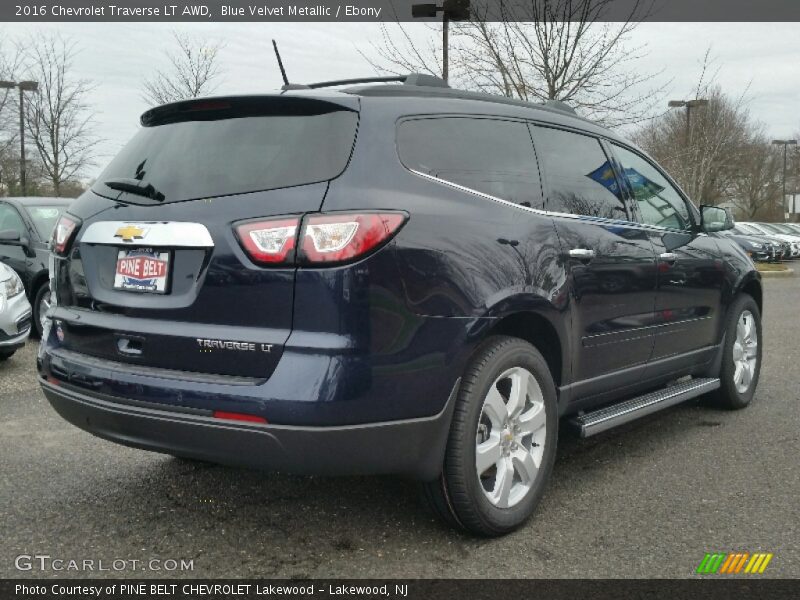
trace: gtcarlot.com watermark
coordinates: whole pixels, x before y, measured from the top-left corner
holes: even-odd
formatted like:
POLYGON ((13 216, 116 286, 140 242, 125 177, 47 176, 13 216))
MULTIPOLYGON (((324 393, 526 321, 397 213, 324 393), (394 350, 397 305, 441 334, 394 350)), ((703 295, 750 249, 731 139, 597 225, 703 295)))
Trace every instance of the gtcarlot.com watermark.
POLYGON ((58 572, 139 572, 143 571, 162 572, 182 572, 194 570, 194 559, 149 558, 143 559, 116 558, 110 559, 54 557, 46 554, 22 554, 17 556, 14 561, 15 568, 19 571, 58 572))

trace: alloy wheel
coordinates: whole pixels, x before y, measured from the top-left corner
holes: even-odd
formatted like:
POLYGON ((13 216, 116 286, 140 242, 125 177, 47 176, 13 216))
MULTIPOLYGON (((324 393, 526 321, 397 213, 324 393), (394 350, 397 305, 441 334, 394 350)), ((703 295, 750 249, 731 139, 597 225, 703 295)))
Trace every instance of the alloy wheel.
POLYGON ((757 330, 752 313, 746 310, 741 314, 737 323, 735 340, 733 344, 733 359, 735 367, 733 378, 734 385, 740 394, 746 393, 750 386, 756 371, 757 363, 758 337, 757 330))
POLYGON ((500 508, 510 508, 523 500, 535 483, 543 457, 546 434, 546 412, 542 391, 535 377, 524 368, 514 367, 503 372, 491 385, 483 404, 476 434, 476 469, 484 494, 491 503, 500 508))

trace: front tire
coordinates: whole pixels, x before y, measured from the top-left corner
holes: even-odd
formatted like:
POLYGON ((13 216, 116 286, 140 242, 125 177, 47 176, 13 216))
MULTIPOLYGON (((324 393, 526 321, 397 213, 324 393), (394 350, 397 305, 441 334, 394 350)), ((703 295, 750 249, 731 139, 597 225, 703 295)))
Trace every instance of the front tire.
POLYGON ((0 362, 4 362, 10 358, 15 354, 16 350, 0 350, 0 362))
POLYGON ((474 534, 485 536, 499 536, 515 530, 529 518, 540 500, 551 472, 556 453, 558 419, 555 385, 546 361, 533 345, 519 339, 499 336, 488 339, 475 353, 464 374, 454 410, 442 474, 436 481, 424 484, 425 496, 433 509, 450 524, 459 526, 474 534))
POLYGON ((722 357, 720 375, 721 387, 712 394, 713 403, 722 408, 733 410, 744 408, 749 405, 754 395, 759 380, 762 356, 762 331, 760 311, 754 299, 750 295, 742 294, 736 298, 728 313, 722 350, 722 357))

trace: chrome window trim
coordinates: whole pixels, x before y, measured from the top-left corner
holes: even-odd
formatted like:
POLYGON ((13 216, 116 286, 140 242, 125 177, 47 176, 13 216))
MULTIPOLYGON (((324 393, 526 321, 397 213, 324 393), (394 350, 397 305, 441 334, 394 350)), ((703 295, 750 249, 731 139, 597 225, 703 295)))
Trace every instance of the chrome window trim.
POLYGON ((78 241, 80 243, 123 246, 168 247, 214 247, 213 239, 205 225, 191 222, 151 221, 99 221, 90 224, 78 241), (117 230, 129 226, 135 226, 147 230, 143 238, 130 241, 124 241, 119 237, 115 237, 117 230))
MULTIPOLYGON (((442 118, 472 118, 518 122, 537 127, 546 127, 595 138, 602 144, 604 142, 631 151, 653 166, 676 190, 688 206, 692 219, 697 218, 691 208, 697 209, 679 185, 659 166, 641 150, 622 140, 618 140, 599 133, 587 131, 571 125, 551 122, 529 117, 500 115, 495 114, 451 113, 433 114, 422 113, 418 114, 406 115, 397 120, 396 127, 405 121, 430 120, 442 118)), ((398 158, 404 168, 414 174, 438 183, 491 200, 495 202, 538 214, 553 217, 568 218, 623 225, 658 232, 676 232, 707 236, 705 232, 695 232, 627 220, 612 219, 537 209, 520 205, 416 170, 406 165, 399 156, 399 148, 396 147, 398 158)))
POLYGON ((503 205, 512 207, 536 214, 553 217, 569 218, 601 224, 614 224, 665 231, 675 231, 659 226, 624 220, 609 219, 604 217, 597 217, 552 211, 523 206, 449 181, 406 167, 412 173, 427 179, 453 188, 462 191, 467 192, 503 205))

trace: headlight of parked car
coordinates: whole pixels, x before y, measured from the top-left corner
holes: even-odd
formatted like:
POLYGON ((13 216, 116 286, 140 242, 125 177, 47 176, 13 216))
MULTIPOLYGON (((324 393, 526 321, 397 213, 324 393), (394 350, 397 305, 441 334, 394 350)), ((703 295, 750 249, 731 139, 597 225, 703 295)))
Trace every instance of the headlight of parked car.
POLYGON ((752 242, 748 242, 750 248, 753 249, 759 250, 763 248, 763 244, 752 242))
POLYGON ((20 277, 13 271, 11 277, 2 282, 3 288, 4 286, 5 297, 9 299, 14 297, 24 292, 24 287, 20 277))

